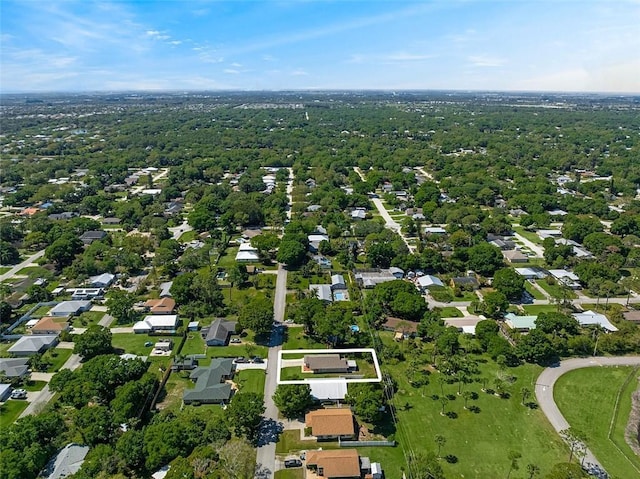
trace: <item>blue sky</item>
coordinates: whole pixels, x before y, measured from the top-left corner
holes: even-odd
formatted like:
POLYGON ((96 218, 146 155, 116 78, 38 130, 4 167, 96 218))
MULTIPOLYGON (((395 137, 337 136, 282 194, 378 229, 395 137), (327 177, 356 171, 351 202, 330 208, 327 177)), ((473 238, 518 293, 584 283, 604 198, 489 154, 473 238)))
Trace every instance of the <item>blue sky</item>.
POLYGON ((0 88, 1 92, 129 90, 197 90, 220 89, 257 90, 310 89, 428 89, 640 92, 640 0, 562 0, 546 1, 520 0, 328 1, 248 1, 184 0, 110 1, 2 0, 0 7, 0 88))

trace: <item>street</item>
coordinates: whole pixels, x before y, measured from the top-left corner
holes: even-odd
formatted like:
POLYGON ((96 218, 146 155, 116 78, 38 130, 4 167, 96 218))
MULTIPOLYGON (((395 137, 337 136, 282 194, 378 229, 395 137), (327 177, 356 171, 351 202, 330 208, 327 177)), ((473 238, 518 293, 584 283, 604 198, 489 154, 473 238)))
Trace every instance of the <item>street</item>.
POLYGON ((40 258, 45 255, 45 250, 42 250, 30 256, 26 259, 20 263, 14 266, 8 271, 0 275, 0 282, 2 282, 13 277, 17 272, 26 267, 40 258))

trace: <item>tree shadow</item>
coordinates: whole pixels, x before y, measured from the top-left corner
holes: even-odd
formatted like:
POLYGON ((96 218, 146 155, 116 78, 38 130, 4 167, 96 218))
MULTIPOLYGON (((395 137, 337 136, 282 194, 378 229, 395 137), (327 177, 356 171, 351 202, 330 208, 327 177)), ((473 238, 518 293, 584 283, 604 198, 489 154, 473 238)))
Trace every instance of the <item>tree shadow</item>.
POLYGON ((270 418, 267 418, 262 420, 261 426, 255 439, 254 444, 259 447, 272 443, 278 442, 280 434, 283 432, 284 428, 283 424, 274 420, 270 418))

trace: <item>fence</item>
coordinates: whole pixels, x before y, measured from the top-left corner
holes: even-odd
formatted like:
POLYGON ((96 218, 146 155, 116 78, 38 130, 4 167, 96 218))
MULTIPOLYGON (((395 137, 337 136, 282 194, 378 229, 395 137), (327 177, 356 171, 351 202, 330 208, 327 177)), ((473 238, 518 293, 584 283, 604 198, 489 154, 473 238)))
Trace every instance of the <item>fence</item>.
POLYGON ((48 302, 40 302, 36 304, 31 308, 11 325, 7 329, 5 333, 0 337, 4 340, 18 339, 24 335, 21 334, 10 334, 11 332, 23 323, 31 319, 31 314, 35 311, 41 307, 46 306, 54 306, 58 304, 58 301, 52 301, 48 302))
POLYGON ((358 446, 363 447, 395 447, 396 443, 395 441, 339 441, 339 447, 354 447, 358 446))

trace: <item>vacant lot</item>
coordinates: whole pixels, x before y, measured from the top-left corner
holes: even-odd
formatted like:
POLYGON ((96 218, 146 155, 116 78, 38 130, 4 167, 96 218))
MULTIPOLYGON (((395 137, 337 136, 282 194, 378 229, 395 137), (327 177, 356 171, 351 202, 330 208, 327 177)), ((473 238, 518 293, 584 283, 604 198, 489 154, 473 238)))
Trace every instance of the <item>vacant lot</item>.
POLYGON ((624 431, 631 407, 631 394, 638 386, 638 369, 629 367, 608 367, 606 368, 586 368, 572 371, 562 376, 557 382, 554 389, 554 397, 562 413, 572 427, 586 434, 586 443, 611 476, 622 478, 640 477, 640 460, 628 446, 624 440, 624 431))

